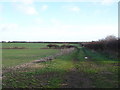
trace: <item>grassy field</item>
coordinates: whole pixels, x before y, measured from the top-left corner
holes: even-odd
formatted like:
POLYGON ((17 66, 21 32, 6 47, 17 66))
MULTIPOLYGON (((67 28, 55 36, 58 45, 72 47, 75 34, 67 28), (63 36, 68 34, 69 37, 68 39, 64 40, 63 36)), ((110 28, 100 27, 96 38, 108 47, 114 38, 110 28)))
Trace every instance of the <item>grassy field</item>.
MULTIPOLYGON (((38 49, 46 47, 46 45, 51 44, 55 44, 61 46, 63 44, 51 43, 3 43, 2 46, 2 48, 6 48, 19 47, 31 48, 35 49, 36 47, 38 49)), ((72 45, 79 46, 76 44, 70 44, 72 45)))
POLYGON ((50 50, 44 49, 17 49, 19 50, 14 49, 10 49, 6 50, 8 49, 4 49, 2 50, 3 54, 3 58, 2 61, 3 65, 2 63, 3 67, 7 67, 14 66, 20 64, 26 63, 31 61, 40 59, 40 58, 48 56, 56 53, 60 51, 59 50, 51 49, 50 50))
POLYGON ((36 49, 46 47, 47 43, 3 43, 2 46, 2 48, 6 48, 15 47, 19 47, 32 48, 38 48, 36 49))
MULTIPOLYGON (((118 68, 119 70, 118 60, 114 59, 111 59, 100 53, 96 52, 94 52, 85 48, 79 47, 79 49, 74 50, 72 53, 60 56, 59 56, 51 61, 44 62, 38 63, 33 64, 27 67, 21 68, 16 70, 12 70, 3 74, 3 88, 117 88, 118 86, 119 81, 118 78, 118 68), (87 55, 88 59, 83 58, 87 55)), ((46 45, 44 44, 38 44, 34 47, 35 44, 28 45, 30 44, 28 42, 26 46, 26 47, 30 46, 30 49, 22 49, 18 50, 12 49, 3 49, 3 66, 7 68, 7 67, 25 63, 29 62, 29 61, 38 59, 41 57, 45 57, 46 55, 48 56, 56 53, 60 51, 59 50, 53 49, 38 49, 39 47, 43 47, 46 45)), ((5 47, 10 46, 6 44, 6 46, 3 45, 3 47, 5 47)), ((14 46, 19 46, 18 43, 14 46)), ((21 45, 20 43, 21 47, 22 47, 22 43, 21 45)), ((25 44, 25 43, 23 44, 24 46, 25 44)))
POLYGON ((24 47, 27 49, 3 49, 2 52, 2 64, 3 68, 10 67, 10 66, 14 66, 25 63, 35 60, 37 60, 43 57, 44 57, 55 54, 56 53, 60 51, 56 49, 39 49, 42 48, 46 47, 47 44, 41 43, 42 44, 38 43, 3 43, 2 46, 3 48, 18 47, 24 47))

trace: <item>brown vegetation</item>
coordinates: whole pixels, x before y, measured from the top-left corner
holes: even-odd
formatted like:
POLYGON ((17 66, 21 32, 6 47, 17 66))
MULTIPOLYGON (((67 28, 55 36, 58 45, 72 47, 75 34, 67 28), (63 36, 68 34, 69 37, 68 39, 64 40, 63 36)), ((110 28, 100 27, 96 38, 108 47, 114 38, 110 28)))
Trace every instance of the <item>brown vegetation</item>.
POLYGON ((61 46, 53 44, 50 44, 46 46, 49 48, 55 49, 59 49, 70 48, 76 48, 76 46, 70 45, 61 45, 61 46))
POLYGON ((120 57, 120 55, 118 55, 118 53, 120 50, 120 48, 118 47, 120 44, 120 39, 118 39, 114 36, 110 36, 112 35, 108 36, 104 39, 98 41, 86 42, 82 43, 81 45, 84 47, 97 51, 101 51, 105 53, 109 53, 108 54, 120 57))

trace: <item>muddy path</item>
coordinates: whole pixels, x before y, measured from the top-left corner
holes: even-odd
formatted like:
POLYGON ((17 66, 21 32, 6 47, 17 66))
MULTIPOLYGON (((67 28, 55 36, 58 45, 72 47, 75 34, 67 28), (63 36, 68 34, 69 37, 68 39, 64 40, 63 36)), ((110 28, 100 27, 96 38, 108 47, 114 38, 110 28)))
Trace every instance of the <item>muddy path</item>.
POLYGON ((89 75, 84 74, 86 73, 80 72, 79 73, 78 67, 79 66, 77 66, 79 61, 80 61, 78 57, 80 49, 77 49, 77 50, 74 56, 73 55, 73 60, 72 61, 74 65, 74 68, 69 71, 66 73, 65 74, 63 80, 64 78, 64 83, 62 87, 63 88, 92 88, 95 87, 91 85, 92 83, 92 82, 88 76, 89 75))
MULTIPOLYGON (((94 62, 92 58, 89 58, 88 54, 84 51, 84 53, 81 53, 80 49, 76 50, 75 51, 75 52, 71 54, 71 51, 72 53, 74 49, 66 49, 62 50, 61 51, 61 52, 56 54, 53 56, 45 57, 38 60, 35 60, 29 63, 24 64, 20 65, 22 66, 18 65, 19 68, 17 69, 17 66, 13 68, 8 69, 11 74, 9 78, 9 75, 7 76, 8 73, 5 73, 6 77, 2 80, 7 80, 8 77, 8 81, 10 81, 10 83, 8 82, 4 82, 7 83, 5 87, 14 87, 14 85, 12 85, 10 80, 14 78, 16 77, 16 81, 21 83, 21 82, 25 84, 29 88, 45 88, 49 86, 49 87, 53 87, 54 86, 58 88, 88 88, 105 87, 118 87, 117 82, 117 80, 118 76, 111 72, 104 70, 104 68, 100 68, 102 67, 95 63, 94 62), (28 71, 26 71, 28 68, 31 70, 33 67, 30 68, 29 66, 35 66, 35 64, 38 65, 38 63, 43 62, 45 62, 50 61, 54 59, 54 61, 56 57, 59 56, 66 54, 70 55, 69 54, 69 52, 71 56, 70 57, 68 60, 69 60, 71 64, 69 65, 73 65, 72 67, 65 69, 62 73, 58 71, 48 71, 44 73, 38 72, 30 74, 29 73, 29 69, 28 71), (81 62, 79 59, 83 60, 82 59, 78 57, 80 56, 78 55, 83 54, 82 58, 83 57, 88 56, 88 59, 84 61, 83 62, 85 63, 81 63, 81 62), (89 72, 89 70, 94 70, 94 68, 96 68, 102 70, 102 73, 101 71, 90 73, 89 72), (28 85, 30 84, 28 83, 32 83, 31 79, 31 77, 33 81, 34 80, 35 85, 33 84, 28 85), (14 71, 19 70, 21 71, 20 72, 17 73, 14 71), (28 74, 26 73, 26 74, 23 72, 27 72, 28 72, 28 74), (57 85, 56 82, 56 81, 58 81, 57 85), (22 70, 19 69, 23 69, 25 70, 22 70), (111 85, 115 84, 114 85, 114 86, 111 85), (26 68, 27 68, 26 70, 25 69, 26 68), (88 71, 86 71, 87 69, 88 71), (12 74, 12 78, 11 76, 12 74), (24 73, 21 73, 22 72, 24 73), (105 84, 107 85, 104 85, 105 84), (100 85, 102 86, 99 86, 100 85)), ((63 63, 58 62, 60 63, 56 64, 59 65, 59 64, 63 67, 64 67, 63 63)), ((42 66, 39 65, 39 69, 44 67, 42 66)), ((67 60, 66 58, 62 60, 67 60)), ((18 86, 19 88, 19 84, 17 84, 18 86)), ((31 71, 34 72, 34 71, 35 70, 31 71)), ((50 63, 53 64, 55 63, 50 63)), ((70 64, 65 64, 68 65, 70 64)), ((6 71, 8 72, 7 69, 6 71)), ((106 70, 106 67, 105 68, 106 70)), ((13 82, 14 84, 14 81, 13 82)))
POLYGON ((63 84, 62 88, 90 88, 95 87, 91 85, 92 83, 92 82, 84 73, 76 71, 72 70, 74 71, 71 71, 67 72, 64 76, 64 83, 63 81, 64 85, 63 84))

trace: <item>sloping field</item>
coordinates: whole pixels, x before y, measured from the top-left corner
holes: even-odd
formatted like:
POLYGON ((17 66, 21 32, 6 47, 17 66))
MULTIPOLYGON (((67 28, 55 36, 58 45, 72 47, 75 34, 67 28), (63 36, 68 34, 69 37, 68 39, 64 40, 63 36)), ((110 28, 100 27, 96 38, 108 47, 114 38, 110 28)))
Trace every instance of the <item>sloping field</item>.
POLYGON ((34 60, 40 59, 40 58, 48 56, 56 53, 60 51, 58 50, 57 50, 53 49, 55 50, 51 49, 50 50, 44 49, 25 49, 21 50, 23 49, 18 50, 14 49, 4 49, 2 50, 3 54, 3 58, 2 61, 3 65, 3 69, 5 67, 14 66, 20 64, 26 63, 34 60))
POLYGON ((3 43, 2 48, 10 48, 19 47, 23 47, 26 49, 2 49, 2 64, 3 68, 8 67, 15 66, 21 64, 22 64, 35 60, 40 59, 40 58, 55 54, 56 53, 60 51, 56 49, 57 50, 53 49, 39 49, 45 47, 46 47, 47 44, 41 43, 43 44, 37 43, 32 44, 34 43, 3 43))
MULTIPOLYGON (((79 47, 79 49, 76 49, 70 53, 65 54, 57 57, 52 60, 45 62, 35 63, 26 67, 17 69, 18 70, 12 70, 8 72, 3 73, 3 88, 118 88, 118 71, 119 67, 118 60, 111 59, 97 52, 94 52, 85 48, 79 47)), ((27 50, 26 48, 24 52, 24 49, 23 49, 19 51, 17 50, 14 51, 14 50, 3 49, 3 65, 7 67, 10 63, 10 66, 14 66, 20 64, 18 63, 24 64, 22 63, 27 63, 28 61, 35 60, 41 57, 48 55, 54 54, 60 51, 55 49, 54 50, 50 49, 33 49, 27 50), (13 58, 13 62, 12 63, 16 63, 15 64, 11 64, 11 62, 13 58), (21 54, 21 58, 20 60, 20 56, 21 54)))

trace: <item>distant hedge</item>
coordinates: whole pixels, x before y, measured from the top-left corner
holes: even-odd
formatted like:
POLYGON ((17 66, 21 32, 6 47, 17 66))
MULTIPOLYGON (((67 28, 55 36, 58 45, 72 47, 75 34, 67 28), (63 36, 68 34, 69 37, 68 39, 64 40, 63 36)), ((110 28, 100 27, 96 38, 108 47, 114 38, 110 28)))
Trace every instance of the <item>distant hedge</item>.
POLYGON ((117 46, 120 46, 120 38, 118 39, 112 36, 110 36, 106 38, 98 41, 86 42, 82 43, 82 47, 83 46, 90 49, 97 51, 100 51, 105 52, 110 54, 114 54, 118 55, 119 58, 120 56, 118 52, 120 52, 120 47, 117 46))

